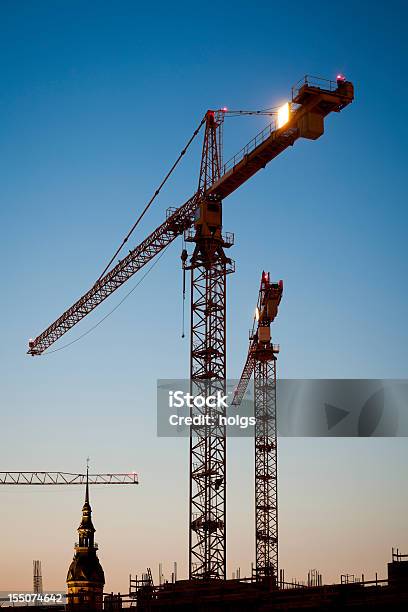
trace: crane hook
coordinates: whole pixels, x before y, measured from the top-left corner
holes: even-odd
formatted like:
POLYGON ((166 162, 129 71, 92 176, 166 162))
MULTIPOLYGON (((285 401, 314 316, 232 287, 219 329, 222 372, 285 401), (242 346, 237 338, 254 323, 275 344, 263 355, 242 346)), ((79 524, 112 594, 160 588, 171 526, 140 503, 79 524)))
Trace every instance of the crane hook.
POLYGON ((186 263, 188 256, 187 250, 184 247, 181 254, 182 267, 183 271, 183 282, 182 315, 182 336, 180 337, 184 338, 185 336, 185 304, 186 282, 186 263))

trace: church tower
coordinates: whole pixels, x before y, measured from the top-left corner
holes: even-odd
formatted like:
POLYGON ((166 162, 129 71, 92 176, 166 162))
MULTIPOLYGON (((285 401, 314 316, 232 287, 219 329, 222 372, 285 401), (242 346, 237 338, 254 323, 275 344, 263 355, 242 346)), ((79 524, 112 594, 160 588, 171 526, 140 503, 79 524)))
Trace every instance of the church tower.
POLYGON ((75 546, 75 554, 69 568, 66 581, 68 589, 67 602, 67 609, 75 611, 83 610, 94 611, 103 609, 103 590, 105 582, 104 573, 96 553, 98 546, 94 541, 94 537, 95 529, 92 522, 92 512, 89 500, 88 468, 87 471, 85 501, 82 511, 82 519, 78 529, 79 539, 75 546))

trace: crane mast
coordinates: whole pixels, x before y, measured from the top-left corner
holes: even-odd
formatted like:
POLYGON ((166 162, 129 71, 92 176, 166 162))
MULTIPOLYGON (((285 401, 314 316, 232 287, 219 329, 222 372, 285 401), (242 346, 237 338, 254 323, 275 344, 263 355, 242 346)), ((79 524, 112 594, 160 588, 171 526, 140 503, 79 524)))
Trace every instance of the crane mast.
POLYGON ((252 375, 254 373, 254 408, 256 421, 254 441, 255 451, 255 548, 256 552, 255 575, 257 580, 269 579, 273 585, 277 586, 278 570, 278 505, 277 482, 277 433, 276 410, 276 363, 279 346, 272 343, 271 334, 271 324, 276 317, 283 290, 283 282, 271 283, 269 274, 263 271, 256 310, 256 321, 250 335, 250 344, 247 357, 240 380, 234 394, 232 405, 240 405, 252 375))
MULTIPOLYGON (((189 263, 185 258, 185 268, 191 270, 190 393, 205 398, 218 392, 224 395, 226 386, 226 278, 234 269, 232 260, 225 255, 225 249, 233 245, 232 235, 222 236, 222 203, 220 197, 208 193, 212 184, 219 180, 221 169, 221 158, 219 140, 223 119, 222 112, 207 111, 199 185, 199 191, 202 195, 193 230, 186 233, 186 241, 195 244, 189 263)), ((209 407, 204 403, 204 407, 191 407, 191 416, 203 416, 205 425, 190 427, 190 505, 189 548, 189 579, 199 579, 226 578, 226 534, 225 529, 226 497, 226 443, 225 426, 220 425, 218 416, 225 415, 225 408, 209 407)))
MULTIPOLYGON (((226 319, 226 276, 234 270, 234 263, 224 253, 233 243, 233 234, 222 234, 222 202, 257 172, 301 138, 315 140, 324 133, 324 119, 330 112, 338 112, 352 102, 354 96, 352 83, 340 76, 334 81, 305 76, 293 89, 286 120, 282 122, 275 119, 230 160, 223 164, 221 130, 224 117, 228 115, 228 110, 208 111, 202 124, 205 128, 198 189, 193 196, 178 208, 168 210, 165 221, 111 269, 102 275, 88 291, 37 337, 29 341, 28 353, 33 356, 40 355, 91 312, 179 236, 184 235, 186 241, 195 244, 190 260, 183 251, 183 266, 191 271, 191 341, 190 372, 192 393, 206 395, 225 389, 226 367, 225 323, 226 319)), ((225 431, 223 427, 206 425, 202 428, 193 426, 190 433, 190 463, 189 574, 191 579, 226 578, 226 527, 225 522, 226 492, 225 431)), ((264 561, 259 561, 260 572, 269 573, 276 566, 271 547, 273 528, 259 524, 259 541, 266 532, 264 561)), ((260 380, 275 380, 274 359, 270 358, 257 368, 254 360, 247 364, 249 372, 255 369, 260 380)), ((265 407, 273 405, 273 390, 263 390, 260 384, 258 402, 266 402, 265 407)), ((222 410, 206 408, 203 414, 217 417, 223 414, 222 410)), ((265 481, 266 500, 271 498, 270 490, 271 483, 265 481)), ((274 433, 268 430, 266 437, 273 439, 274 433)), ((272 448, 265 457, 271 456, 272 448)))

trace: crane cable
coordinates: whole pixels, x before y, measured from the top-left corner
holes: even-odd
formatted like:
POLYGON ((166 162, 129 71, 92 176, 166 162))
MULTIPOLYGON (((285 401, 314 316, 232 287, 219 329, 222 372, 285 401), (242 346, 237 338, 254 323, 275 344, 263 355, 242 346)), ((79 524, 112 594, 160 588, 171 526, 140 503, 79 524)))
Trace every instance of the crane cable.
POLYGON ((184 234, 182 237, 182 247, 183 247, 181 256, 182 264, 182 275, 183 273, 182 282, 182 332, 181 337, 184 338, 185 336, 185 309, 186 287, 186 263, 188 256, 186 248, 186 244, 184 234))
POLYGON ((120 300, 116 306, 103 317, 94 325, 82 334, 73 340, 66 344, 58 348, 43 353, 42 356, 47 356, 54 353, 62 350, 68 347, 82 339, 97 328, 103 322, 119 308, 123 303, 135 290, 143 281, 146 277, 158 263, 170 245, 169 243, 161 252, 159 256, 154 260, 152 264, 140 278, 133 288, 120 300))
POLYGON ((103 271, 97 280, 95 284, 100 281, 100 280, 105 274, 136 228, 153 202, 159 194, 161 190, 179 163, 193 141, 198 134, 206 119, 205 115, 184 148, 180 153, 178 157, 166 175, 141 213, 132 227, 129 231, 103 271))
POLYGON ((247 115, 260 115, 273 116, 277 115, 279 108, 278 106, 257 110, 227 110, 223 112, 226 117, 231 117, 247 115))

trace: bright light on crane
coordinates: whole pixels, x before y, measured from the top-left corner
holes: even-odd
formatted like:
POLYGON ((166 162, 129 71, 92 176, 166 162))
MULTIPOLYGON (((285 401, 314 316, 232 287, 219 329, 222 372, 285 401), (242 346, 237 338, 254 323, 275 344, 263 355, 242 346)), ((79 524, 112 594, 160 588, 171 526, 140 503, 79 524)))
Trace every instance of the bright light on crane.
POLYGON ((278 109, 277 116, 277 125, 278 129, 284 126, 289 120, 290 109, 289 108, 289 103, 287 102, 282 106, 278 109))
POLYGON ((255 312, 255 317, 256 321, 259 321, 260 316, 260 312, 258 307, 256 307, 255 312))

